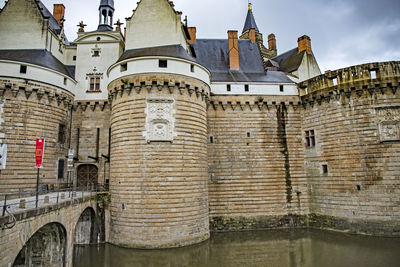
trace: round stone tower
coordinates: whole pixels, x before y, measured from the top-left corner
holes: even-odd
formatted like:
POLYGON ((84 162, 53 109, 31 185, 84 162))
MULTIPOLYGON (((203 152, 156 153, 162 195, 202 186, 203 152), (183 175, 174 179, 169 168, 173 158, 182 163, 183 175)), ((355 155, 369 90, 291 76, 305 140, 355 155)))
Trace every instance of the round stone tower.
POLYGON ((209 239, 207 148, 206 104, 210 94, 210 73, 203 67, 195 62, 180 45, 140 49, 125 52, 118 63, 114 64, 108 71, 110 80, 109 93, 112 104, 111 127, 112 132, 110 181, 111 203, 111 225, 110 242, 119 246, 141 248, 163 248, 185 246, 209 239), (156 54, 166 56, 145 56, 156 54))

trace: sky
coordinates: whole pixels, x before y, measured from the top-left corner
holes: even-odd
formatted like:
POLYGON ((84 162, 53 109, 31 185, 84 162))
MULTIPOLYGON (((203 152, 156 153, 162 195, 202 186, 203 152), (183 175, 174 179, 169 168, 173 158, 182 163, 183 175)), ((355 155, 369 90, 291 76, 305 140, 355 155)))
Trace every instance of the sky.
MULTIPOLYGON (((264 36, 264 42, 267 47, 267 34, 274 33, 277 39, 278 54, 283 53, 297 46, 297 38, 305 34, 311 37, 313 50, 322 71, 331 70, 364 63, 380 61, 400 60, 400 0, 266 0, 252 0, 253 11, 258 28, 264 36)), ((183 12, 183 17, 188 16, 188 25, 197 27, 197 38, 227 38, 227 30, 238 30, 240 35, 242 31, 247 13, 248 0, 174 0, 175 9, 183 12)), ((86 31, 96 30, 98 23, 98 7, 101 0, 41 0, 52 11, 54 3, 63 3, 66 7, 66 20, 65 29, 67 37, 70 41, 75 39, 79 21, 83 20, 87 24, 86 31)), ((132 10, 136 8, 138 0, 114 0, 116 9, 114 18, 125 22, 125 18, 132 16, 132 10)), ((5 0, 0 0, 0 7, 4 6, 5 0)))

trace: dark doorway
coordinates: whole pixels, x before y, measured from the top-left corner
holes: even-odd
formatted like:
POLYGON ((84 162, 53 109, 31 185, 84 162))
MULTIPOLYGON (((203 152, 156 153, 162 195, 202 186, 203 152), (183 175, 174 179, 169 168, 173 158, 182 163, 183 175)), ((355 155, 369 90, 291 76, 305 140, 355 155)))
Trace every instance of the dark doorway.
POLYGON ((77 187, 81 187, 89 185, 97 185, 98 181, 98 167, 92 164, 85 164, 79 166, 77 172, 77 187))

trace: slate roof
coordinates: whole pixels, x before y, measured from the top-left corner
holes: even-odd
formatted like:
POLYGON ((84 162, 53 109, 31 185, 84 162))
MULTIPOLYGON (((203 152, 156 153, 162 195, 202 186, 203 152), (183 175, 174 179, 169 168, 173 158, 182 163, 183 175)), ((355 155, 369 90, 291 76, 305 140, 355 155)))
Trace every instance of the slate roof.
POLYGON ((275 62, 279 64, 279 70, 289 73, 290 73, 297 70, 300 66, 304 57, 305 51, 298 53, 298 48, 294 48, 294 49, 288 51, 271 59, 271 63, 275 62))
POLYGON ((51 31, 57 35, 61 32, 61 27, 58 22, 54 17, 53 15, 40 0, 37 3, 40 11, 41 11, 43 17, 45 18, 49 18, 49 28, 51 31))
POLYGON ((117 62, 119 62, 127 59, 134 58, 150 56, 161 56, 179 58, 191 61, 196 62, 196 59, 190 56, 186 51, 181 45, 170 45, 166 46, 152 47, 145 48, 126 50, 121 56, 117 62))
POLYGON ((283 72, 273 71, 265 71, 258 45, 248 40, 239 40, 239 58, 240 70, 230 70, 228 50, 228 39, 197 39, 197 40, 193 47, 197 56, 197 61, 211 72, 211 80, 214 82, 262 82, 293 83, 283 72))
POLYGON ((56 58, 52 54, 46 50, 0 50, 0 60, 5 60, 14 61, 18 62, 31 64, 47 68, 59 72, 72 78, 74 78, 74 71, 71 67, 67 67, 56 58))
POLYGON ((251 9, 249 9, 247 15, 245 22, 245 24, 242 33, 243 33, 253 28, 257 31, 259 31, 255 21, 253 13, 251 9))

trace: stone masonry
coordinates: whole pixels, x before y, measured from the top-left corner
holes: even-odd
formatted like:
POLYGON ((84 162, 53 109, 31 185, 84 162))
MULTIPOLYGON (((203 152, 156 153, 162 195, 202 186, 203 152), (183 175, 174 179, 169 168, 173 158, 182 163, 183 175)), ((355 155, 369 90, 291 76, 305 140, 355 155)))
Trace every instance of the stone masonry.
POLYGON ((176 75, 158 74, 156 75, 135 75, 127 77, 123 83, 119 80, 112 83, 109 87, 112 104, 111 122, 112 138, 110 185, 111 201, 111 224, 110 243, 127 247, 153 248, 182 246, 200 242, 209 239, 207 151, 207 124, 206 101, 209 97, 209 86, 192 78, 176 75))
POLYGON ((1 192, 11 193, 16 191, 25 190, 31 190, 35 187, 36 181, 36 174, 34 154, 36 138, 41 137, 46 139, 44 159, 45 168, 40 172, 41 183, 46 184, 57 184, 65 181, 57 180, 58 162, 58 158, 64 158, 67 153, 69 145, 69 132, 71 117, 71 110, 73 98, 72 94, 66 91, 52 87, 48 87, 30 82, 11 82, 4 80, 0 80, 0 97, 4 103, 2 116, 1 133, 4 138, 3 141, 8 144, 7 169, 1 171, 0 188, 1 192), (61 141, 59 137, 59 129, 60 125, 64 125, 64 134, 61 141))

